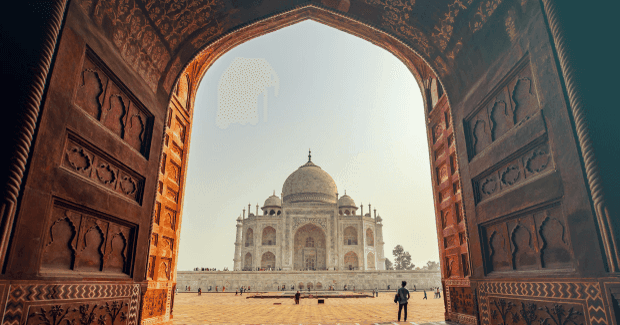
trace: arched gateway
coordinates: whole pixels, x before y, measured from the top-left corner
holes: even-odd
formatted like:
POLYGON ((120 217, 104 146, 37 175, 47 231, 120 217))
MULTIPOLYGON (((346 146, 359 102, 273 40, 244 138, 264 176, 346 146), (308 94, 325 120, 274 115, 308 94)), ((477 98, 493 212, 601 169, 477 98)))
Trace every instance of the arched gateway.
MULTIPOLYGON (((575 73, 567 60, 566 39, 559 24, 557 7, 569 6, 568 1, 420 0, 413 2, 362 0, 307 1, 246 2, 192 2, 173 9, 162 2, 82 0, 50 2, 48 10, 32 10, 30 2, 13 2, 26 10, 5 12, 19 18, 24 27, 3 28, 5 38, 26 44, 1 53, 3 61, 18 68, 6 69, 10 80, 3 118, 5 150, 1 156, 0 251, 0 302, 5 323, 31 323, 27 309, 61 305, 66 322, 79 322, 81 304, 107 299, 121 302, 117 322, 168 323, 172 315, 185 174, 196 88, 204 73, 221 54, 244 41, 309 18, 368 40, 398 56, 417 79, 424 98, 433 188, 447 319, 469 324, 526 323, 569 315, 571 324, 615 324, 620 288, 615 208, 605 200, 612 172, 599 173, 582 103, 575 86, 575 73), (63 295, 28 294, 53 291, 63 295), (101 249, 89 249, 95 242, 101 249)), ((336 211, 346 217, 353 211, 348 206, 336 211)), ((95 317, 107 317, 104 309, 97 309, 95 317)), ((291 195, 288 200, 303 200, 304 195, 291 195)))
POLYGON ((321 228, 311 224, 308 224, 298 229, 295 234, 294 241, 294 270, 321 270, 326 269, 327 262, 325 234, 321 228))

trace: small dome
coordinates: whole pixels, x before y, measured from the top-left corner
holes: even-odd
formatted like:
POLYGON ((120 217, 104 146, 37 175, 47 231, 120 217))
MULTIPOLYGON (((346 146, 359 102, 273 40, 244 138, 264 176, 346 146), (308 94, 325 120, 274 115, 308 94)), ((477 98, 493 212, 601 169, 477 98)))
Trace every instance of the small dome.
POLYGON ((345 194, 346 195, 341 196, 339 200, 338 201, 338 206, 341 207, 350 207, 357 208, 353 199, 349 196, 345 194))
POLYGON ((242 220, 240 215, 236 220, 237 221, 241 221, 242 220))
POLYGON ((264 202, 263 208, 266 207, 281 207, 281 199, 277 196, 275 194, 271 196, 264 202))
POLYGON ((379 216, 377 216, 377 222, 382 222, 382 218, 379 216))

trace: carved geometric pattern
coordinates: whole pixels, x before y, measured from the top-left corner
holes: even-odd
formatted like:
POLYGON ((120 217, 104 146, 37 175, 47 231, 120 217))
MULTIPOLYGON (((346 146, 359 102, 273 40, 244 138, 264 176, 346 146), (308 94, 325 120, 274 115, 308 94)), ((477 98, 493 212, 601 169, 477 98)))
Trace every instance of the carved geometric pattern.
POLYGON ((167 289, 155 289, 153 290, 149 288, 145 293, 142 300, 142 314, 145 319, 164 315, 166 313, 167 289))
POLYGON ((129 226, 110 221, 108 217, 94 213, 82 211, 82 209, 74 207, 67 203, 56 201, 51 214, 51 224, 46 236, 40 268, 46 272, 55 272, 63 270, 86 271, 121 273, 128 273, 127 265, 132 253, 133 245, 130 241, 135 231, 135 226, 129 226))
POLYGON ((609 324, 606 314, 601 289, 599 283, 595 282, 483 282, 478 284, 479 296, 478 295, 481 314, 481 322, 485 325, 490 324, 490 319, 491 307, 489 298, 495 296, 511 296, 529 299, 533 298, 566 299, 578 300, 586 305, 587 309, 586 318, 591 325, 598 325, 609 324))
MULTIPOLYGON (((115 298, 113 299, 129 300, 128 311, 125 315, 119 315, 119 320, 126 320, 126 324, 138 324, 137 308, 139 296, 139 284, 89 284, 77 283, 75 284, 49 284, 27 285, 9 285, 8 295, 3 318, 3 325, 17 325, 25 323, 27 315, 24 313, 35 303, 39 304, 44 303, 49 305, 51 303, 60 305, 65 300, 70 300, 71 304, 76 302, 73 300, 83 300, 77 303, 99 303, 103 299, 115 298)), ((71 316, 76 318, 74 321, 78 320, 80 316, 72 314, 71 316)))
POLYGON ((87 49, 82 71, 78 80, 78 91, 74 103, 81 108, 105 127, 143 155, 146 155, 148 134, 152 123, 152 116, 143 106, 122 84, 105 64, 91 50, 87 49))
POLYGON ((522 183, 527 179, 537 176, 546 171, 552 169, 548 167, 553 165, 553 161, 547 141, 530 149, 519 156, 506 163, 492 167, 490 172, 476 177, 474 181, 477 192, 476 203, 488 198, 499 194, 518 184, 522 183))
POLYGON ((517 126, 536 112, 539 108, 536 98, 535 91, 531 79, 531 69, 529 65, 529 56, 525 55, 505 77, 503 82, 498 85, 493 89, 482 103, 474 110, 474 114, 467 118, 467 124, 469 128, 468 146, 471 159, 489 145, 511 129, 517 126))
POLYGON ((66 140, 65 153, 63 156, 62 166, 66 169, 76 174, 117 194, 130 199, 140 204, 142 200, 142 196, 144 183, 144 178, 131 170, 85 140, 70 132, 66 140))

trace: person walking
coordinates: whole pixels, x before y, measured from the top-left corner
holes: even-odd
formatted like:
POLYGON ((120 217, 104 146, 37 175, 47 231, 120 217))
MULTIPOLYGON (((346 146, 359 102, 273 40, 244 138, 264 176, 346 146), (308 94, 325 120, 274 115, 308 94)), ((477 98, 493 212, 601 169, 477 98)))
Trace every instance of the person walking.
POLYGON ((300 298, 301 294, 300 294, 299 290, 298 290, 295 295, 294 298, 295 304, 297 304, 298 306, 300 298))
POLYGON ((238 294, 238 289, 236 289, 235 294, 236 297, 238 294))
POLYGON ((423 300, 427 300, 427 297, 426 290, 424 290, 424 295, 423 300))
POLYGON ((441 291, 439 290, 439 286, 437 289, 437 293, 439 300, 441 297, 441 291))
POLYGON ((403 308, 404 310, 404 320, 406 323, 407 319, 407 308, 408 300, 410 296, 409 292, 405 287, 407 283, 406 281, 402 281, 402 287, 398 289, 397 293, 398 297, 399 308, 398 313, 398 322, 400 322, 401 318, 401 312, 403 308))
POLYGON ((201 288, 199 288, 198 290, 198 294, 200 297, 201 293, 201 288))

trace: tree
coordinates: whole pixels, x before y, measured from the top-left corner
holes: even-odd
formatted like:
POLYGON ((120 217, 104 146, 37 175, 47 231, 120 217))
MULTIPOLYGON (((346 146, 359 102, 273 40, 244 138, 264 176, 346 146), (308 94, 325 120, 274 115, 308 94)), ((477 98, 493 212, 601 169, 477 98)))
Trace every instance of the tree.
POLYGON ((411 270, 416 266, 411 263, 411 257, 409 253, 403 250, 405 249, 400 245, 398 245, 393 249, 393 254, 395 258, 395 269, 398 270, 411 270))
POLYGON ((424 270, 434 271, 438 271, 440 268, 440 266, 438 262, 432 261, 428 261, 426 266, 423 267, 424 270))
POLYGON ((393 264, 387 257, 385 260, 385 269, 388 270, 394 270, 393 265, 393 264))

